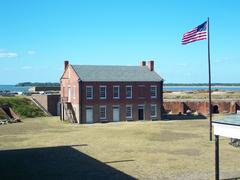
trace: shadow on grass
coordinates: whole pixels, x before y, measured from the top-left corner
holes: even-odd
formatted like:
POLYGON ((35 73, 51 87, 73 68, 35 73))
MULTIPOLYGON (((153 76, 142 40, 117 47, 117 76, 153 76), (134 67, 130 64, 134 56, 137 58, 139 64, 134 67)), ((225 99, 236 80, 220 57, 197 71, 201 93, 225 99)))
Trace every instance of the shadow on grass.
POLYGON ((185 115, 169 114, 164 114, 163 116, 163 120, 192 120, 207 119, 207 117, 203 115, 185 115))
POLYGON ((118 160, 120 161, 115 161, 103 162, 107 164, 116 163, 128 162, 135 161, 133 160, 118 160))
MULTIPOLYGON (((5 150, 0 151, 0 179, 5 180, 29 180, 34 179, 44 180, 49 179, 54 180, 65 179, 69 180, 86 179, 136 179, 112 167, 89 156, 73 148, 75 146, 88 146, 85 144, 82 145, 50 147, 27 149, 5 150)), ((122 160, 125 161, 133 161, 131 160, 122 160)))

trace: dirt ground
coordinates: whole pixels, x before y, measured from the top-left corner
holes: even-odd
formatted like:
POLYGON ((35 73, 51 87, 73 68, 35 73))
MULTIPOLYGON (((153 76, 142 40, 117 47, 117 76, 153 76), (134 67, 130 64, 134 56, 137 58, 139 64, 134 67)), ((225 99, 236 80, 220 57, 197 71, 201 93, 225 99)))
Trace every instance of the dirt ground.
MULTIPOLYGON (((165 180, 170 179, 178 179, 182 180, 191 179, 214 179, 214 142, 209 142, 208 125, 208 120, 162 121, 156 121, 128 122, 84 125, 70 124, 60 122, 58 118, 44 117, 45 118, 25 119, 23 123, 9 124, 0 126, 0 179, 92 179, 161 179, 165 180)), ((235 148, 229 145, 229 139, 220 139, 220 166, 221 178, 225 179, 229 178, 240 177, 240 148, 235 148)))

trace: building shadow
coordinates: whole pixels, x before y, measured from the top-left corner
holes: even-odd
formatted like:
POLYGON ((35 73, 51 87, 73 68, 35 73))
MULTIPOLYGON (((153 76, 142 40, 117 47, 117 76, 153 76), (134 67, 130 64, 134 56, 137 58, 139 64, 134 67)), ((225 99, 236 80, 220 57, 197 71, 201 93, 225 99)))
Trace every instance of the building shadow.
POLYGON ((177 114, 164 114, 163 116, 163 120, 196 120, 203 119, 201 120, 206 119, 207 119, 207 117, 203 115, 199 114, 201 115, 184 114, 179 114, 181 115, 177 114))
POLYGON ((240 180, 240 177, 235 177, 233 178, 221 179, 222 180, 240 180))
MULTIPOLYGON (((69 180, 92 179, 105 179, 126 179, 132 180, 136 178, 130 176, 114 168, 83 153, 73 148, 75 146, 88 146, 85 144, 81 145, 49 147, 27 149, 5 150, 0 151, 0 171, 1 169, 0 178, 2 180, 51 180, 69 180)), ((129 161, 129 160, 118 161, 120 162, 129 161)))

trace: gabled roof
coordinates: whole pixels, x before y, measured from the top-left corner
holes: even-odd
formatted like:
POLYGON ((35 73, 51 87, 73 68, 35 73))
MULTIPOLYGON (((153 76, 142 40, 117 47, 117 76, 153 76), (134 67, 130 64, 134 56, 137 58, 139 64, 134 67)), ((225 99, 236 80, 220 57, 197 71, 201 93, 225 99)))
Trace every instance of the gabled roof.
POLYGON ((163 80, 156 72, 152 71, 151 71, 145 66, 112 66, 92 65, 71 65, 79 77, 82 81, 109 81, 107 82, 114 81, 133 81, 137 82, 144 81, 152 82, 154 81, 158 82, 159 81, 163 81, 163 80))

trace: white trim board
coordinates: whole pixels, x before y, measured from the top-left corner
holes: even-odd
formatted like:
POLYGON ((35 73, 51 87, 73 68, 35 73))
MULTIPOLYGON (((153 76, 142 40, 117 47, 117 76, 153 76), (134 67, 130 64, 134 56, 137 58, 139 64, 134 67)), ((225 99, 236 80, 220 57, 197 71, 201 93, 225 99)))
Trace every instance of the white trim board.
POLYGON ((215 123, 213 122, 214 131, 214 135, 217 135, 225 137, 232 138, 240 139, 240 126, 233 125, 227 124, 215 123))

